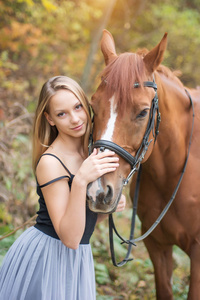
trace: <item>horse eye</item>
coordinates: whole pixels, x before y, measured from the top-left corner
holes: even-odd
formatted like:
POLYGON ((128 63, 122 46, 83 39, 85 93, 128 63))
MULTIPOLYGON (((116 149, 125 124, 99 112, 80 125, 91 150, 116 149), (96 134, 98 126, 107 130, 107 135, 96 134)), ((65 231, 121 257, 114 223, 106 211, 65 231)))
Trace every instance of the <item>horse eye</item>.
POLYGON ((142 111, 141 110, 140 114, 137 115, 137 119, 142 118, 144 118, 147 114, 147 110, 146 109, 142 111))

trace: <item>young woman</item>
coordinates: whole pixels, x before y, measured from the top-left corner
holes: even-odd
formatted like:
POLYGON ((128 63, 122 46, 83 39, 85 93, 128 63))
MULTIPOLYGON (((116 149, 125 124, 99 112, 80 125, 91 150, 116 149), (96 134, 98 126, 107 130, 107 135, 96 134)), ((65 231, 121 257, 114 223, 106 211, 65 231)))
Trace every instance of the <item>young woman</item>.
MULTIPOLYGON (((88 184, 104 174, 115 171, 118 166, 118 158, 114 156, 114 152, 108 152, 98 153, 96 148, 88 158, 88 140, 91 128, 91 119, 88 101, 81 87, 73 80, 64 76, 58 76, 50 79, 43 85, 40 95, 35 117, 33 136, 33 168, 36 176, 40 207, 35 226, 28 229, 18 238, 9 250, 4 260, 0 273, 0 300, 92 300, 96 299, 93 259, 89 242, 95 226, 96 221, 102 217, 89 210, 86 201, 86 189, 88 184)), ((125 197, 122 197, 117 209, 119 212, 125 208, 125 197)))

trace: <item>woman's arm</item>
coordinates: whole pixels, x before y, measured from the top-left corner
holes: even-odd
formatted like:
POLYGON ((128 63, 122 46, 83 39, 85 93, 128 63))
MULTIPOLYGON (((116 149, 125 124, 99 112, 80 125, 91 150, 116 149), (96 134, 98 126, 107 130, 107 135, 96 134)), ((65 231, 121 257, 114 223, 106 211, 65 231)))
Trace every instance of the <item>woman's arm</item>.
MULTIPOLYGON (((95 150, 83 163, 72 181, 71 192, 65 179, 53 183, 43 188, 42 191, 48 211, 50 217, 56 232, 61 240, 67 247, 75 249, 78 247, 84 231, 86 218, 85 212, 86 196, 86 191, 88 183, 96 179, 106 173, 109 172, 115 171, 118 166, 118 158, 113 156, 114 152, 106 152, 97 154, 96 148, 95 150)), ((47 155, 41 159, 37 169, 37 178, 40 185, 51 180, 52 179, 63 175, 64 172, 58 161, 47 155)))

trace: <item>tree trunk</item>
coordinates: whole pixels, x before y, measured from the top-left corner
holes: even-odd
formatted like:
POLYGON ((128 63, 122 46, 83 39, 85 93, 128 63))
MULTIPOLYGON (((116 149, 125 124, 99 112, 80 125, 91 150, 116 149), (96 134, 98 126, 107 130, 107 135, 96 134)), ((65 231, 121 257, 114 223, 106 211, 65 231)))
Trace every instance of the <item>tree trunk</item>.
POLYGON ((86 93, 88 92, 90 75, 92 66, 93 64, 94 57, 97 51, 99 45, 99 41, 102 35, 102 32, 105 27, 106 27, 112 13, 117 0, 110 0, 106 6, 104 11, 103 16, 100 22, 100 23, 94 33, 89 52, 88 56, 84 69, 82 76, 81 83, 82 87, 86 93))

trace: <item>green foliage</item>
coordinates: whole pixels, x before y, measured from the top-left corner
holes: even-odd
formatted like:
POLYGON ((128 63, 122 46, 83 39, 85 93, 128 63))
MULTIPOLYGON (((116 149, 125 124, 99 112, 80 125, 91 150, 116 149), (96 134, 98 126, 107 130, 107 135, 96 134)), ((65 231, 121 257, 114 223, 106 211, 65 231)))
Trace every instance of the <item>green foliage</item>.
MULTIPOLYGON (((0 241, 0 267, 1 265, 3 260, 8 250, 14 242, 16 239, 22 232, 22 230, 19 230, 16 234, 9 236, 6 238, 0 241)), ((11 229, 10 226, 4 226, 0 227, 0 237, 6 233, 4 232, 10 232, 11 229)))
POLYGON ((112 296, 106 296, 108 295, 104 296, 106 295, 97 295, 97 298, 95 299, 100 300, 113 300, 116 298, 112 296))
POLYGON ((4 224, 7 224, 5 223, 9 224, 11 222, 12 218, 10 214, 9 214, 7 210, 6 205, 5 203, 0 203, 0 222, 4 224))
POLYGON ((110 279, 108 269, 105 264, 99 263, 95 263, 95 270, 96 282, 100 284, 105 284, 110 283, 110 279))
POLYGON ((122 15, 122 6, 118 5, 118 9, 115 10, 115 18, 118 17, 117 21, 113 19, 110 20, 109 29, 113 33, 116 43, 117 48, 119 52, 130 51, 134 51, 139 48, 145 48, 152 49, 161 39, 165 32, 168 32, 168 45, 164 62, 166 65, 174 70, 180 70, 182 73, 181 79, 185 85, 192 87, 199 85, 200 79, 197 65, 198 67, 200 64, 200 59, 197 54, 200 44, 200 33, 198 29, 200 25, 200 11, 199 9, 200 1, 170 0, 158 1, 160 0, 155 0, 153 1, 134 1, 134 4, 129 6, 129 13, 125 15, 125 18, 118 16, 122 15))

